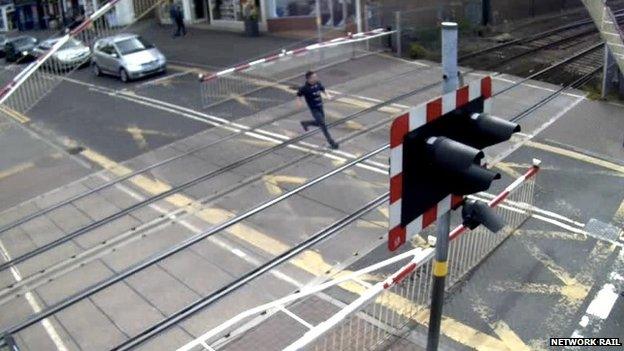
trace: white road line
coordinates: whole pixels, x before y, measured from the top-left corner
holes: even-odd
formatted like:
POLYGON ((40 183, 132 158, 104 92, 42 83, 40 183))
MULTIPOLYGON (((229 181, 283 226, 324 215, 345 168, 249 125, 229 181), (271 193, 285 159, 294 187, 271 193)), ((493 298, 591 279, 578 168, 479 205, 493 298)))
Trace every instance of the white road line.
MULTIPOLYGON (((529 83, 522 83, 519 85, 550 92, 554 92, 557 90, 550 88, 544 87, 529 83)), ((500 75, 492 75, 493 79, 512 84, 517 84, 518 82, 511 79, 505 78, 504 78, 500 75)), ((587 95, 581 95, 570 93, 565 93, 565 92, 561 94, 564 95, 576 98, 580 98, 585 99, 587 95)), ((473 74, 477 75, 481 75, 483 74, 473 73, 473 74)))
POLYGON ((588 306, 584 314, 579 322, 579 326, 570 336, 574 338, 587 336, 591 337, 596 335, 600 330, 605 321, 609 316, 618 298, 620 292, 624 291, 624 249, 621 249, 613 265, 613 269, 607 277, 607 281, 597 293, 588 306), (594 335, 585 335, 589 332, 594 335))
MULTIPOLYGON (((47 317, 41 321, 41 324, 48 335, 56 347, 57 350, 62 351, 68 351, 67 347, 53 325, 47 317)), ((34 312, 37 313, 41 312, 42 310, 41 306, 32 292, 28 291, 24 295, 28 303, 34 312)), ((11 257, 1 240, 0 241, 0 253, 5 261, 6 262, 10 261, 11 257)), ((10 269, 12 275, 16 282, 19 282, 23 279, 21 274, 15 266, 11 266, 10 269)))
POLYGON ((585 100, 585 96, 584 96, 576 98, 577 99, 560 111, 554 116, 534 130, 533 130, 531 134, 524 134, 527 135, 525 139, 513 145, 506 151, 501 153, 495 157, 492 163, 494 165, 507 157, 512 153, 524 145, 528 141, 532 139, 558 120, 575 107, 580 103, 585 100))

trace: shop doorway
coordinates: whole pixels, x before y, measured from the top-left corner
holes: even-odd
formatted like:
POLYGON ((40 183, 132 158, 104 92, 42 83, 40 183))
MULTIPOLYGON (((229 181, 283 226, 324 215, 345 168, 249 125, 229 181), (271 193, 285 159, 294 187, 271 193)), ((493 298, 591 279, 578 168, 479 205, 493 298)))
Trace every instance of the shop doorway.
POLYGON ((194 20, 199 21, 208 21, 208 23, 210 18, 209 13, 209 7, 207 1, 208 0, 193 0, 192 2, 193 8, 193 12, 194 20))

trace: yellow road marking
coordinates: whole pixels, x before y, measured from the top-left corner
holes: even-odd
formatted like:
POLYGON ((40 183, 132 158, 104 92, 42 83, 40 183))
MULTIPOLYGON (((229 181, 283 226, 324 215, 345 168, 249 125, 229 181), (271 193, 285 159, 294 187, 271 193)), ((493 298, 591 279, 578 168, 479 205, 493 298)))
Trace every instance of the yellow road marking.
POLYGON ((624 200, 623 200, 618 208, 615 213, 613 217, 613 222, 620 226, 620 227, 624 227, 624 200))
POLYGON ((11 176, 19 173, 31 168, 35 165, 33 162, 26 162, 11 167, 5 170, 1 171, 0 172, 0 180, 3 179, 7 178, 11 176))
MULTIPOLYGON (((479 350, 513 351, 517 349, 508 347, 502 340, 491 336, 470 327, 450 318, 444 317, 442 323, 442 329, 443 333, 454 340, 479 350)), ((239 223, 225 229, 228 233, 249 244, 272 255, 278 255, 289 249, 289 246, 265 233, 259 231, 245 224, 239 223)), ((377 302, 407 317, 412 317, 412 312, 418 309, 423 309, 420 313, 416 315, 417 321, 426 325, 428 321, 428 310, 416 305, 411 301, 397 294, 390 293, 378 298, 377 302)), ((289 262, 295 266, 307 272, 320 277, 331 271, 333 265, 326 262, 318 252, 307 249, 289 262)), ((123 175, 131 172, 131 170, 90 149, 86 149, 82 154, 90 160, 119 175, 123 175)), ((136 186, 154 195, 172 188, 168 185, 158 180, 152 180, 140 174, 130 179, 136 186)), ((218 224, 236 215, 232 212, 217 208, 205 208, 198 211, 196 215, 206 222, 213 225, 218 224)), ((182 194, 176 194, 164 199, 168 202, 178 207, 194 206, 198 208, 201 206, 192 199, 182 194)), ((353 293, 362 294, 366 288, 355 282, 350 281, 341 285, 342 288, 353 293)), ((369 275, 360 278, 367 281, 374 280, 375 276, 369 275)), ((337 278, 350 273, 349 271, 342 271, 334 276, 337 278)))
MULTIPOLYGON (((334 100, 336 101, 366 109, 372 107, 376 105, 376 103, 374 103, 350 97, 341 97, 334 100)), ((392 115, 397 114, 403 112, 403 110, 395 107, 385 106, 378 109, 378 111, 384 112, 392 115)))
POLYGON ((139 148, 143 149, 147 147, 147 141, 144 135, 155 135, 169 137, 176 137, 177 135, 154 130, 145 130, 133 125, 134 126, 128 126, 124 131, 130 134, 139 148))
POLYGON ((503 321, 500 320, 494 323, 493 328, 495 333, 503 343, 515 351, 529 351, 530 349, 514 331, 503 321))
POLYGON ((525 141, 525 145, 534 148, 546 151, 578 160, 621 173, 624 173, 624 166, 620 165, 604 160, 577 152, 566 149, 537 142, 531 140, 525 141))
POLYGON ((168 63, 166 67, 170 68, 184 72, 194 72, 198 74, 210 74, 211 72, 200 68, 194 67, 188 67, 180 65, 168 63))
POLYGON ((524 246, 527 250, 534 258, 540 262, 550 271, 563 283, 566 285, 573 285, 577 284, 576 280, 563 268, 556 263, 551 257, 544 253, 542 251, 539 247, 532 242, 530 242, 527 240, 523 240, 524 246))
POLYGON ((10 117, 14 119, 18 122, 24 124, 29 122, 30 120, 28 117, 21 113, 17 111, 12 109, 9 107, 5 105, 0 105, 0 111, 4 112, 6 114, 10 117))
POLYGON ((561 295, 564 290, 564 285, 521 282, 512 281, 504 281, 498 282, 489 285, 488 290, 499 292, 513 292, 527 294, 561 295))
POLYGON ((498 162, 494 167, 509 175, 514 178, 518 178, 522 176, 519 172, 515 171, 510 165, 504 162, 498 162))
POLYGON ((307 180, 307 178, 302 177, 279 175, 266 175, 262 178, 268 191, 272 195, 280 195, 284 192, 280 186, 280 183, 297 184, 299 185, 305 183, 307 180))

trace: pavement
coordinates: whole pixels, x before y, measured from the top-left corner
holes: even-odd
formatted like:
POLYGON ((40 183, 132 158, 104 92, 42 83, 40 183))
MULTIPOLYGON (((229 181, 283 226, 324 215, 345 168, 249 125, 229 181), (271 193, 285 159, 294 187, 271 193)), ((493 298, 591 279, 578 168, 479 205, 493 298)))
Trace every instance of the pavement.
MULTIPOLYGON (((611 308, 589 309, 607 284, 620 288, 622 239, 610 244, 588 230, 591 223, 622 228, 624 208, 624 152, 616 147, 623 106, 588 101, 581 91, 571 91, 552 100, 522 122, 523 134, 509 142, 486 151, 506 177, 492 189, 493 193, 526 169, 535 157, 543 160, 534 202, 539 212, 489 256, 485 262, 449 294, 443 329, 444 349, 547 349, 548 337, 589 336, 617 336, 621 326, 622 298, 616 299, 611 308)), ((54 145, 63 145, 68 164, 35 180, 46 185, 30 190, 41 195, 1 212, 0 224, 5 224, 138 169, 180 154, 179 159, 62 207, 0 235, 3 258, 16 257, 143 200, 300 134, 299 120, 309 118, 307 111, 295 107, 290 95, 270 94, 271 104, 249 105, 249 99, 224 109, 202 109, 195 80, 198 67, 188 65, 171 74, 125 85, 113 79, 92 77, 87 70, 76 72, 29 112, 26 127, 54 145), (79 162, 101 170, 85 177, 71 172, 79 162), (83 149, 70 158, 67 148, 79 146, 83 149), (239 132, 257 124, 262 126, 250 134, 239 132)), ((439 88, 426 90, 332 128, 333 137, 342 141, 340 151, 324 150, 325 140, 318 134, 201 182, 181 192, 136 210, 0 273, 0 331, 18 322, 211 227, 298 186, 387 142, 389 121, 401 111, 439 95, 439 88)), ((297 244, 387 191, 387 151, 360 166, 352 167, 114 285, 14 335, 22 350, 107 350, 297 244)), ((139 349, 168 350, 178 347, 238 313, 306 286, 390 256, 386 249, 387 209, 382 206, 323 242, 150 340, 139 349)), ((324 68, 318 73, 336 98, 325 105, 329 122, 440 80, 441 72, 435 64, 400 60, 382 55, 373 55, 324 68)), ((528 82, 494 99, 494 115, 510 118, 551 93, 557 87, 539 82, 528 82)), ((259 326, 274 333, 254 333, 232 342, 231 347, 269 349, 287 344, 306 330, 287 318, 259 326)), ((304 320, 316 323, 350 300, 353 291, 329 291, 330 302, 317 303, 314 315, 306 305, 295 310, 304 320)), ((423 346, 423 325, 401 338, 390 349, 416 349, 423 346)), ((10 198, 23 194, 12 185, 29 178, 19 172, 0 181, 0 190, 10 198)), ((494 78, 494 91, 505 88, 519 78, 501 75, 494 78)), ((465 80, 481 79, 482 73, 468 75, 465 80)))

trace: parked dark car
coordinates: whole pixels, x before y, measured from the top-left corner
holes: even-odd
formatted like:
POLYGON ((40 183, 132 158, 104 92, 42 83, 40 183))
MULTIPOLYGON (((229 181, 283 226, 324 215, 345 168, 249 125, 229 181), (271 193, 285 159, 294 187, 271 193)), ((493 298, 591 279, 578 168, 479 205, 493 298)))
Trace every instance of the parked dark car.
POLYGON ((18 37, 9 39, 5 44, 4 48, 5 52, 5 58, 7 62, 15 62, 21 59, 27 59, 34 58, 36 55, 34 51, 39 41, 35 38, 30 36, 20 36, 18 37))

